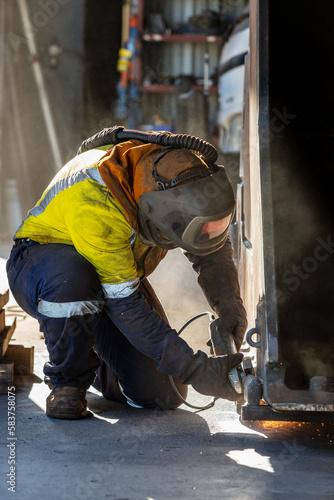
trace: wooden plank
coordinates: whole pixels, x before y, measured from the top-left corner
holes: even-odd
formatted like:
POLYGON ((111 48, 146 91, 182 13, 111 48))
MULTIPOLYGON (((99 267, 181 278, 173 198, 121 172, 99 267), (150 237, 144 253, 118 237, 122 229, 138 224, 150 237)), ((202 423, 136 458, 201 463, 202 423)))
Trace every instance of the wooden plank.
POLYGON ((12 324, 6 327, 3 332, 0 333, 0 360, 4 355, 8 347, 11 338, 15 330, 16 326, 16 316, 13 320, 12 324))
POLYGON ((34 346, 27 346, 16 344, 9 344, 5 355, 2 359, 2 361, 7 362, 14 362, 14 374, 21 375, 32 375, 34 367, 34 346))
POLYGON ((3 309, 1 310, 0 311, 0 333, 4 330, 6 326, 5 319, 5 310, 3 309))
POLYGON ((8 392, 8 387, 9 387, 13 386, 14 370, 14 364, 15 363, 11 362, 6 363, 0 362, 0 394, 7 394, 8 392))
POLYGON ((0 309, 3 309, 6 304, 8 303, 9 299, 9 292, 8 288, 5 292, 1 293, 0 294, 0 309))

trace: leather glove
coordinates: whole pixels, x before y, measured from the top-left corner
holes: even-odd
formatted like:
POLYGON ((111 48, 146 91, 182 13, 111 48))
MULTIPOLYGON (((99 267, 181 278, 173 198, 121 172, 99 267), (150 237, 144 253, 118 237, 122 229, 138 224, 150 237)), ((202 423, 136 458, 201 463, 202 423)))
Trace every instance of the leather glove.
MULTIPOLYGON (((214 357, 207 357, 203 359, 194 360, 187 371, 179 377, 180 382, 184 384, 191 384, 196 391, 202 394, 225 399, 232 401, 239 401, 243 400, 243 396, 235 392, 230 383, 228 376, 230 370, 240 364, 243 358, 242 354, 238 353, 236 354, 232 354, 214 357)), ((199 354, 197 353, 194 358, 199 354)))
POLYGON ((246 312, 243 306, 241 298, 239 302, 236 298, 233 302, 227 303, 227 302, 222 305, 219 310, 219 320, 217 328, 218 332, 222 335, 232 333, 234 338, 237 350, 238 351, 240 350, 244 337, 247 326, 246 312))
POLYGON ((240 401, 244 398, 235 392, 230 383, 228 378, 228 374, 231 369, 239 364, 243 360, 243 355, 239 353, 220 356, 208 356, 203 352, 199 350, 195 354, 188 344, 177 335, 175 331, 171 331, 165 338, 163 342, 163 352, 157 367, 160 371, 179 378, 180 382, 184 384, 191 384, 195 390, 202 394, 227 399, 231 401, 240 401))
POLYGON ((117 138, 118 131, 123 131, 125 126, 116 126, 109 128, 105 128, 84 141, 83 142, 80 147, 77 154, 80 154, 84 152, 101 146, 110 144, 114 145, 123 141, 117 138))
POLYGON ((247 318, 240 294, 237 270, 233 258, 233 250, 229 237, 224 246, 215 252, 204 256, 196 256, 187 252, 184 253, 193 265, 193 269, 198 273, 198 282, 210 306, 219 317, 218 331, 221 335, 231 333, 235 340, 237 350, 239 351, 242 344, 247 326, 247 318))

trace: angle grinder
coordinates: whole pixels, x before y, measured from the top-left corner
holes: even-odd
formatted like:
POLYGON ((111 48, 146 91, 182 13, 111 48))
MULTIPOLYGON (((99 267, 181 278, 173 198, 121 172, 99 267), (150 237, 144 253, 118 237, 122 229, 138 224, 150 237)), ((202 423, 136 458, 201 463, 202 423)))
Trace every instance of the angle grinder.
MULTIPOLYGON (((227 334, 223 335, 218 332, 218 326, 219 318, 210 321, 210 336, 212 344, 212 348, 215 355, 235 354, 237 351, 234 339, 232 334, 227 334)), ((232 368, 229 373, 229 380, 232 387, 237 394, 243 394, 243 383, 246 377, 245 372, 241 364, 236 367, 232 368)))

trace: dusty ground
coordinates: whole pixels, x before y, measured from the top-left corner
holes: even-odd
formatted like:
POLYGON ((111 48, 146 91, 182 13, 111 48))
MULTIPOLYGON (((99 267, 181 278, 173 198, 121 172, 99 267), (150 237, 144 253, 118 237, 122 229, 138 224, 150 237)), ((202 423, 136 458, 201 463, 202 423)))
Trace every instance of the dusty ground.
MULTIPOLYGON (((277 423, 241 423, 233 403, 219 400, 213 408, 205 411, 197 411, 184 405, 176 411, 153 411, 134 409, 127 406, 106 401, 95 390, 88 394, 89 407, 92 413, 91 418, 78 422, 52 420, 45 416, 45 399, 50 391, 42 381, 43 376, 42 367, 48 356, 36 321, 24 315, 20 310, 7 309, 7 314, 14 311, 18 318, 18 324, 12 342, 35 346, 35 364, 33 377, 16 377, 16 441, 11 441, 7 427, 7 395, 0 395, 0 426, 1 432, 0 455, 0 495, 2 499, 12 498, 12 492, 8 490, 10 443, 14 443, 15 463, 15 497, 22 500, 108 499, 120 500, 219 499, 255 500, 288 499, 301 500, 334 499, 334 446, 333 425, 304 423, 287 424, 277 423)), ((178 253, 172 252, 151 279, 164 304, 172 325, 177 329, 193 315, 207 309, 204 299, 196 284, 196 278, 185 258, 178 253)), ((194 348, 203 347, 208 336, 208 323, 206 318, 202 318, 184 332, 183 336, 194 348)), ((191 390, 188 399, 192 404, 203 405, 209 400, 191 390)), ((4 260, 0 258, 0 284, 5 285, 4 260)))

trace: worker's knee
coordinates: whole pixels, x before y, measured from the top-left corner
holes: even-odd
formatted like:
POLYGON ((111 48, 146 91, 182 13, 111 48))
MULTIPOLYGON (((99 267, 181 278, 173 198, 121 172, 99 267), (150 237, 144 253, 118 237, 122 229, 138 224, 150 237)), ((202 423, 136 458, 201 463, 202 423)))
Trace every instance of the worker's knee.
POLYGON ((121 388, 124 395, 130 404, 134 403, 139 406, 145 408, 159 408, 164 410, 175 409, 182 405, 187 395, 188 386, 180 383, 175 377, 172 384, 171 380, 167 375, 157 372, 156 376, 152 383, 139 386, 137 385, 132 387, 128 384, 121 388))
POLYGON ((162 397, 157 397, 154 402, 156 406, 164 410, 171 409, 175 409, 182 405, 187 396, 188 390, 188 386, 180 383, 177 378, 173 378, 172 382, 169 378, 169 384, 171 389, 168 388, 167 392, 164 391, 162 397))

